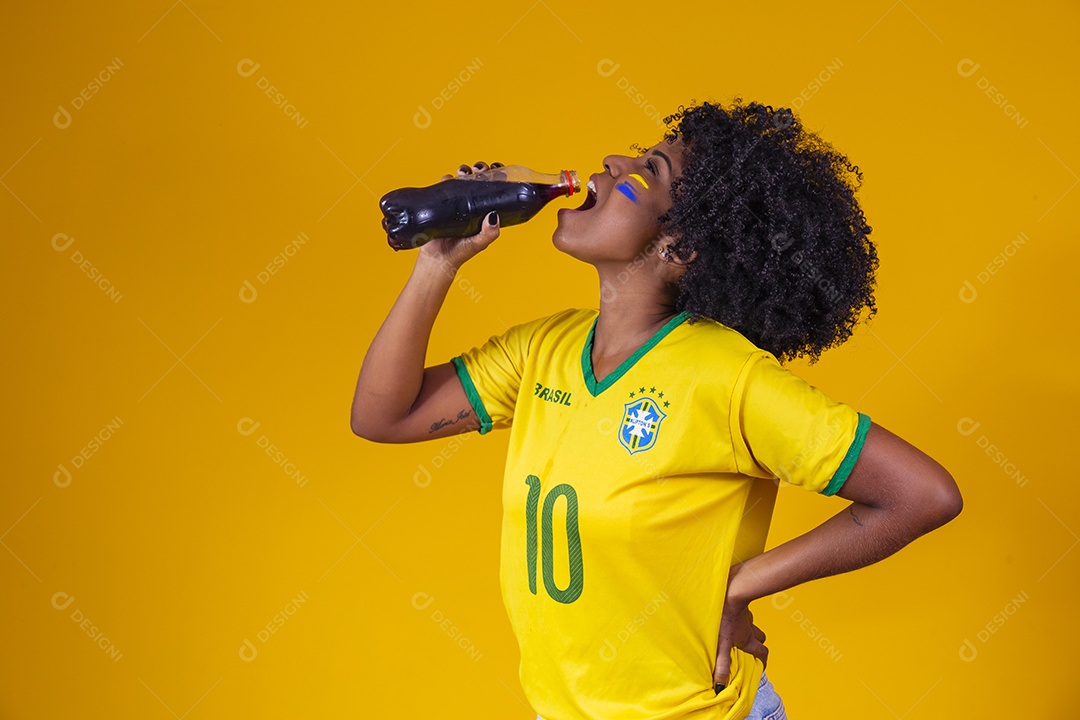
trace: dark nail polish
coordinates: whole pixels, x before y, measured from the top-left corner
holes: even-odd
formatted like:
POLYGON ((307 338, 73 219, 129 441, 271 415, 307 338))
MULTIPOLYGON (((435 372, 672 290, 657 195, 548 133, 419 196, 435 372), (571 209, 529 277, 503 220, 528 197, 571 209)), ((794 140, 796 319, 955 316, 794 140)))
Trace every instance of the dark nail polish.
POLYGON ((726 685, 721 683, 717 683, 714 688, 715 692, 717 695, 721 692, 726 688, 726 685))
POLYGON ((496 211, 489 212, 488 219, 489 224, 493 226, 498 224, 498 215, 496 211))

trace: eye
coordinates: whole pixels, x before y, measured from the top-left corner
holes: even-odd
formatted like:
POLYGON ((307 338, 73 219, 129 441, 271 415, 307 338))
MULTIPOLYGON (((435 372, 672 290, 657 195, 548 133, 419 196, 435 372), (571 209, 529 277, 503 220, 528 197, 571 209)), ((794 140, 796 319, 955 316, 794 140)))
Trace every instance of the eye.
POLYGON ((649 169, 654 175, 658 177, 658 173, 655 164, 654 160, 650 160, 645 163, 645 167, 649 169))

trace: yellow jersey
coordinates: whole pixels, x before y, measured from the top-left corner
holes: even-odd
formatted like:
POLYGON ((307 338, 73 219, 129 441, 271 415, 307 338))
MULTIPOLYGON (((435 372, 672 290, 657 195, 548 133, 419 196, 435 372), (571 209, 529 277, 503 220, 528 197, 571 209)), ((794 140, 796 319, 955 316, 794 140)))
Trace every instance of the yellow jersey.
POLYGON ((521 652, 520 681, 530 703, 544 720, 736 719, 748 714, 763 669, 758 659, 734 649, 728 687, 716 695, 712 678, 729 566, 763 551, 778 479, 831 496, 842 486, 861 449, 870 419, 801 380, 737 332, 710 319, 678 313, 606 378, 593 376, 591 353, 597 310, 573 309, 519 325, 452 360, 484 434, 495 428, 510 428, 509 451, 504 474, 500 577, 503 600, 521 652))

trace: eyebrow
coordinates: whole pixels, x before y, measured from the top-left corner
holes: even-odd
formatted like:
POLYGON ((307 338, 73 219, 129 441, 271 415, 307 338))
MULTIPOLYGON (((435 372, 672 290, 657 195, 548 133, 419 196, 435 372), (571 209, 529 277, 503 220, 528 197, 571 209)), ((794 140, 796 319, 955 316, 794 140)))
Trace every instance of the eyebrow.
POLYGON ((672 169, 672 165, 670 160, 668 156, 659 150, 654 150, 653 153, 663 158, 667 164, 669 176, 673 175, 672 169))

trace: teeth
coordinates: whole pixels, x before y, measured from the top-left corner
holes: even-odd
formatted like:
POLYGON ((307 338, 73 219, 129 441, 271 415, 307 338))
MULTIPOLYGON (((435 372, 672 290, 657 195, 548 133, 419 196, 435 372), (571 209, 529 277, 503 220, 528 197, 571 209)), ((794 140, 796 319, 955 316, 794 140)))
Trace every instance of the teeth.
POLYGON ((597 194, 597 191, 594 183, 592 179, 590 179, 587 183, 587 187, 594 195, 597 194))

